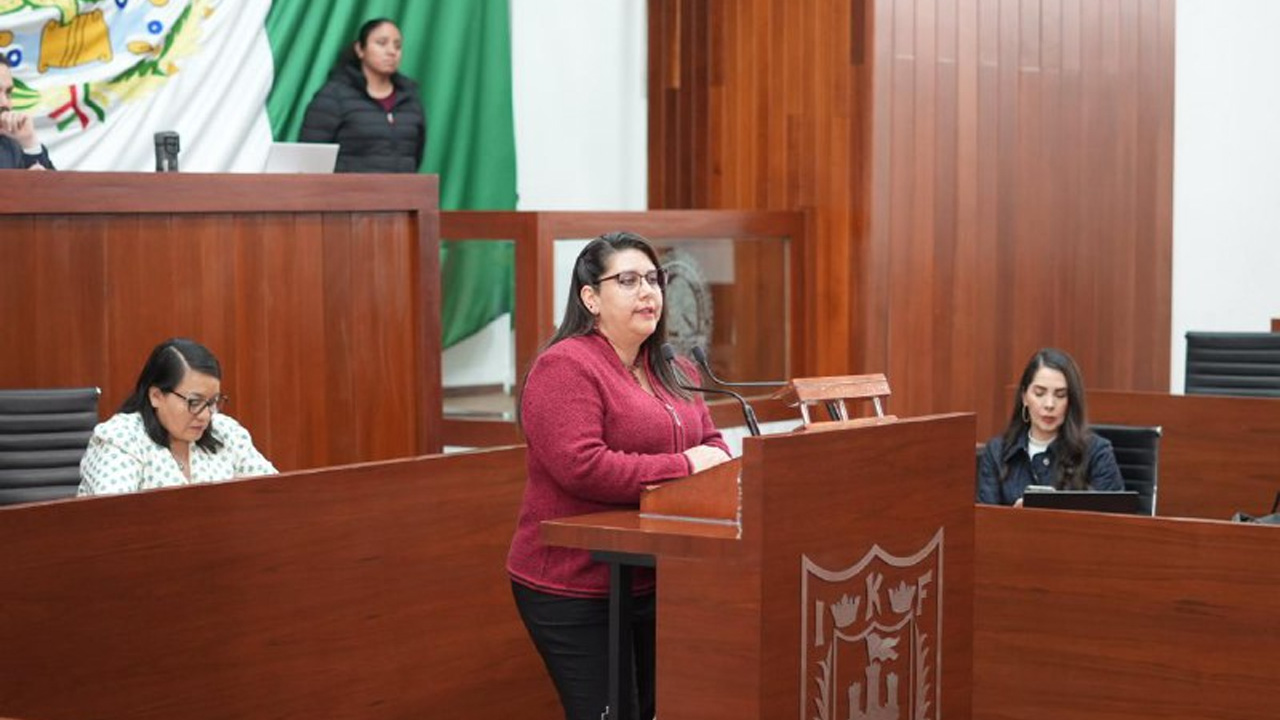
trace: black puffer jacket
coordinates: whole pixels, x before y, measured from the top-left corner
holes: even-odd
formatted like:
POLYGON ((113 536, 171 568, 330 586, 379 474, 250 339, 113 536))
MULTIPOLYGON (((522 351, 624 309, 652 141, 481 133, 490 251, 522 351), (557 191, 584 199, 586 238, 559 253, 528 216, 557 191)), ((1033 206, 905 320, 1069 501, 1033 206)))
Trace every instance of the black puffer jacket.
POLYGON ((366 81, 360 69, 350 65, 342 65, 333 72, 327 82, 316 94, 306 110, 299 140, 306 142, 336 143, 340 145, 335 172, 390 173, 416 173, 424 155, 427 133, 427 119, 415 83, 398 73, 391 78, 395 87, 395 100, 391 113, 387 113, 379 103, 368 95, 366 81))

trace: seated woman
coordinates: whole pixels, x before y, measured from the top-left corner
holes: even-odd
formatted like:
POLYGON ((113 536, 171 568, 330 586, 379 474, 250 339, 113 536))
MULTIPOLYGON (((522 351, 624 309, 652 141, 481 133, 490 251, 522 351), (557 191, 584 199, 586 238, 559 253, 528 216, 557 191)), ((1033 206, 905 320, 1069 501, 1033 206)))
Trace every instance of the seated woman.
POLYGON ((214 482, 249 476, 276 474, 274 466, 255 448, 247 430, 229 416, 220 413, 227 399, 221 392, 221 368, 215 356, 205 347, 189 339, 173 338, 154 348, 136 383, 134 391, 124 402, 118 414, 96 426, 81 464, 81 482, 77 495, 117 494, 155 488, 214 482))
POLYGON ((980 503, 1010 505, 1019 504, 1028 485, 1046 485, 1062 490, 1122 491, 1123 482, 1110 442, 1090 432, 1086 420, 1085 394, 1080 372, 1074 360, 1062 350, 1046 348, 1035 353, 1022 374, 1009 422, 1003 433, 988 442, 980 457, 977 499, 980 503))

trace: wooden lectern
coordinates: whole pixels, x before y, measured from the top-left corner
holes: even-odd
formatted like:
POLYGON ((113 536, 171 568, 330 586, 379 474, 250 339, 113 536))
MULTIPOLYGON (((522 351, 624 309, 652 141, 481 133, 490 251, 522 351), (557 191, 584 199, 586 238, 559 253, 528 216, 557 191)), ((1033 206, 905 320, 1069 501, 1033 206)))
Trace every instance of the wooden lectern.
POLYGON ((745 439, 742 461, 664 485, 646 494, 640 511, 609 512, 544 523, 543 536, 548 543, 653 558, 657 569, 657 708, 662 720, 734 718, 797 718, 804 720, 967 718, 971 700, 973 592, 973 415, 965 414, 901 419, 874 425, 835 422, 812 426, 799 433, 745 439))

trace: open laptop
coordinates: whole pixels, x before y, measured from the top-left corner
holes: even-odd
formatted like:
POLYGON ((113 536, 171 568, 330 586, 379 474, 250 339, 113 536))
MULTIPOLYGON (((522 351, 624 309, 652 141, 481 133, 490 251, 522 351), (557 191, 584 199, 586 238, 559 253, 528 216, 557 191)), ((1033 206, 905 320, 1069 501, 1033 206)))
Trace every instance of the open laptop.
POLYGON ((271 144, 263 173, 312 173, 325 174, 334 172, 339 145, 324 143, 299 143, 280 142, 271 144))
POLYGON ((1139 506, 1139 497, 1136 491, 1105 492, 1089 491, 1039 491, 1029 490, 1023 494, 1023 508, 1039 508, 1063 510, 1078 510, 1109 513, 1136 514, 1139 506))

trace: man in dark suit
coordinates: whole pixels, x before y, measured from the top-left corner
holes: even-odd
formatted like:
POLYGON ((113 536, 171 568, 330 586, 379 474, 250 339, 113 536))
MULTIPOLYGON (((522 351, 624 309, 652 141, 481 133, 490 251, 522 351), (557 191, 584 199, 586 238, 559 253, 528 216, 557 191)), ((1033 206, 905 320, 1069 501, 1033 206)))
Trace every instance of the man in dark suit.
POLYGON ((24 113, 15 112, 12 108, 12 96, 15 84, 5 56, 0 53, 0 169, 53 169, 47 150, 38 140, 32 118, 24 113))

